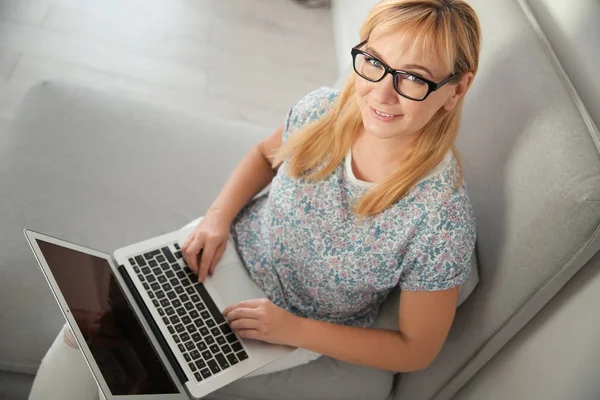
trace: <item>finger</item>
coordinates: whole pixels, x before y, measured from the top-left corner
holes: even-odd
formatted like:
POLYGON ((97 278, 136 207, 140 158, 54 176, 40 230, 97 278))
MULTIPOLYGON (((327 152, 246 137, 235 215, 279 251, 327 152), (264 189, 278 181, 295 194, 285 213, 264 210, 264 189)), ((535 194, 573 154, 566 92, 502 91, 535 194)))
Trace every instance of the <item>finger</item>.
POLYGON ((238 308, 233 310, 227 314, 227 320, 231 322, 240 319, 244 318, 253 319, 259 319, 260 315, 257 308, 238 308))
POLYGON ((209 270, 210 264, 214 256, 217 246, 217 242, 213 239, 214 240, 209 240, 205 243, 200 262, 199 270, 198 272, 199 282, 203 282, 207 275, 209 270))
POLYGON ((235 309, 240 308, 257 308, 261 299, 254 299, 252 300, 246 300, 225 308, 222 312, 225 315, 235 309))
POLYGON ((203 246, 203 240, 200 235, 196 235, 196 236, 185 251, 186 252, 182 252, 182 253, 187 264, 189 268, 197 274, 198 272, 198 264, 197 257, 200 251, 203 246))
POLYGON ((237 333, 240 337, 248 339, 261 340, 262 336, 260 332, 260 331, 252 329, 241 329, 243 330, 238 330, 237 333))
POLYGON ((248 329, 253 329, 258 330, 260 326, 260 321, 259 321, 255 319, 246 319, 242 318, 244 319, 239 319, 235 321, 230 324, 231 329, 237 330, 248 329))
POLYGON ((221 259, 222 255, 225 250, 227 242, 223 242, 217 249, 210 266, 209 272, 211 275, 214 274, 215 269, 218 262, 221 259))
POLYGON ((189 234, 184 242, 181 247, 182 252, 184 252, 187 248, 191 242, 193 240, 194 236, 193 232, 189 234))

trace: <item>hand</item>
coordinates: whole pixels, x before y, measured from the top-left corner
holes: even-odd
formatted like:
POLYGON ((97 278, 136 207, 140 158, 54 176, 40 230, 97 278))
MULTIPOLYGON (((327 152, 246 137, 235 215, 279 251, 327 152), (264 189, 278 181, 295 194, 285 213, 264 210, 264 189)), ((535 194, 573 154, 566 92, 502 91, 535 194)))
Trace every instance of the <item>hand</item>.
POLYGON ((199 282, 203 282, 208 274, 213 274, 217 263, 225 250, 229 234, 230 222, 222 218, 218 212, 211 212, 209 211, 186 240, 181 249, 183 257, 189 268, 197 274, 199 282))
POLYGON ((227 319, 232 329, 236 330, 240 337, 244 338, 260 340, 269 343, 293 346, 294 338, 298 331, 301 318, 294 315, 284 310, 267 299, 259 299, 244 301, 224 309, 223 314, 227 319))

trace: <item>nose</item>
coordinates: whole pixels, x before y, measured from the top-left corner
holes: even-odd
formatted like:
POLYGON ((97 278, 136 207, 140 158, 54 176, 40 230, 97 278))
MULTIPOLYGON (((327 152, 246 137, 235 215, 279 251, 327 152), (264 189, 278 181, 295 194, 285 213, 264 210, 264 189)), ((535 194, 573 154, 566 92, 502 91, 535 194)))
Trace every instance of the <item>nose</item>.
POLYGON ((391 74, 387 74, 381 81, 373 83, 374 87, 372 91, 375 101, 379 104, 395 104, 399 103, 399 96, 394 87, 393 82, 393 78, 391 74))

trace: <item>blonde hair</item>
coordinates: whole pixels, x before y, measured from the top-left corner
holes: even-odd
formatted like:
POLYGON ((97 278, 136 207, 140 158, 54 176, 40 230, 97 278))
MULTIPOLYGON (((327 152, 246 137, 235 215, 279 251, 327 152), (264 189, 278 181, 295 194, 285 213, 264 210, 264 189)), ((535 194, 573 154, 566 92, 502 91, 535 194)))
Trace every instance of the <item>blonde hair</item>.
MULTIPOLYGON (((422 43, 425 49, 435 49, 450 71, 461 75, 468 72, 476 74, 479 60, 480 34, 479 21, 473 9, 462 0, 382 0, 373 7, 360 29, 360 41, 368 40, 375 27, 381 36, 400 31, 412 36, 414 43, 422 43)), ((289 158, 288 172, 292 177, 310 180, 321 180, 333 172, 343 159, 363 127, 360 110, 355 97, 355 84, 356 76, 353 72, 329 111, 318 120, 305 126, 289 138, 274 156, 274 165, 280 165, 284 160, 289 158), (315 168, 323 163, 323 168, 315 168)), ((381 182, 369 188, 353 206, 353 212, 362 218, 379 213, 402 198, 431 170, 440 163, 450 149, 454 154, 460 171, 454 190, 459 187, 463 179, 462 163, 455 144, 459 129, 464 95, 452 110, 448 111, 442 107, 431 119, 403 156, 401 167, 381 182)))

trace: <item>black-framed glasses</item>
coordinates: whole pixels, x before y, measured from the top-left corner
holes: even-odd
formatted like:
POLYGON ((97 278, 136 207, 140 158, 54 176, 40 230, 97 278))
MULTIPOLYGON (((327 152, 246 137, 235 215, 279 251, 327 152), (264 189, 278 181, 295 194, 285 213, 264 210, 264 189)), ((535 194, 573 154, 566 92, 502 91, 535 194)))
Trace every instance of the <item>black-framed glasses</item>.
POLYGON ((378 58, 366 52, 358 49, 368 41, 366 40, 352 48, 351 52, 353 59, 353 68, 358 75, 367 80, 373 82, 380 82, 387 74, 391 74, 393 78, 393 85, 397 93, 406 98, 416 101, 422 101, 426 99, 430 93, 437 90, 444 85, 459 76, 459 74, 454 74, 440 82, 437 83, 426 79, 421 76, 408 72, 400 70, 394 70, 378 58))

